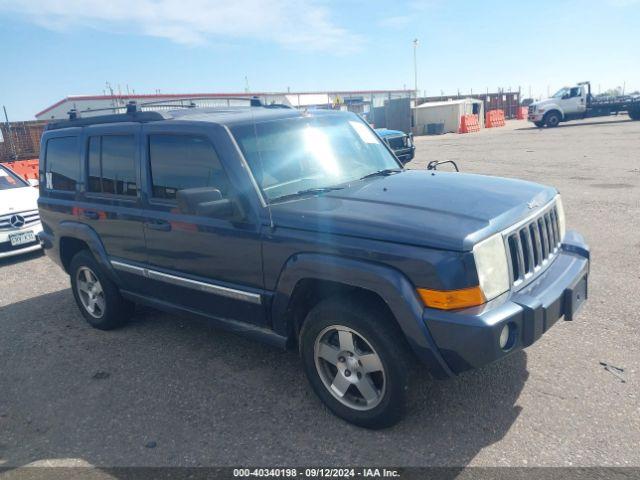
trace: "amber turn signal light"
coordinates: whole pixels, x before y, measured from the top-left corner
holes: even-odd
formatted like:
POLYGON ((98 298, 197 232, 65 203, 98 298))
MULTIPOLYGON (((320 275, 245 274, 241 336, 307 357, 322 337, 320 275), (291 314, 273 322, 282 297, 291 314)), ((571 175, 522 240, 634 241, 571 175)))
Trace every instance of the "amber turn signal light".
POLYGON ((423 302, 427 307, 446 310, 458 309, 481 305, 486 302, 486 300, 480 286, 476 286, 470 288, 455 290, 444 290, 446 291, 423 289, 416 289, 423 302))

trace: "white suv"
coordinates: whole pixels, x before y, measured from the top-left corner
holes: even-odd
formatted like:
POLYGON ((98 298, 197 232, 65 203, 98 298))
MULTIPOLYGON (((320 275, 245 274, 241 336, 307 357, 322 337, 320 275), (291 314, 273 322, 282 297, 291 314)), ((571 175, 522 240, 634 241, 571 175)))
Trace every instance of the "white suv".
POLYGON ((37 204, 38 190, 7 168, 0 164, 0 258, 16 255, 40 249, 40 245, 37 236, 42 230, 37 204))

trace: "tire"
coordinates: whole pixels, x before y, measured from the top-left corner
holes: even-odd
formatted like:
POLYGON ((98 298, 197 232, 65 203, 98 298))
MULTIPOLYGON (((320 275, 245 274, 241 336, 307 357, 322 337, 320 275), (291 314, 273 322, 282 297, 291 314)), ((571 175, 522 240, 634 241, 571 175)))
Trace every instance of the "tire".
POLYGON ((640 109, 636 109, 638 110, 632 110, 628 111, 628 114, 631 119, 636 121, 639 120, 640 120, 640 109))
POLYGON ((539 128, 543 128, 544 126, 544 122, 542 121, 540 122, 534 122, 534 125, 539 128))
POLYGON ((72 258, 69 269, 73 294, 79 309, 88 323, 95 328, 103 330, 109 330, 117 328, 125 324, 133 314, 134 304, 122 298, 118 289, 103 271, 91 253, 83 249, 72 258))
POLYGON ((556 128, 562 119, 558 111, 553 111, 548 113, 547 113, 544 118, 544 122, 548 128, 556 128))
POLYGON ((365 307, 365 301, 358 302, 357 298, 333 297, 322 301, 309 312, 301 329, 299 346, 305 372, 315 393, 335 415, 358 426, 373 429, 390 427, 399 421, 405 413, 409 380, 410 359, 405 338, 393 320, 379 308, 365 307))

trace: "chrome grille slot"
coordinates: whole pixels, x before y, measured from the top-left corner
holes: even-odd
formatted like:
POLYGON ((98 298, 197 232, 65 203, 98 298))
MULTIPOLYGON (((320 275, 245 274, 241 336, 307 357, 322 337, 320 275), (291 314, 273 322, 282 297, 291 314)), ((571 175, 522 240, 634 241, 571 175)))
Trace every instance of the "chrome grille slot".
POLYGON ((506 245, 508 249, 512 281, 513 286, 519 285, 535 275, 539 271, 557 254, 560 244, 560 231, 555 203, 552 203, 536 216, 518 225, 505 233, 506 245))
POLYGON ((21 216, 24 220, 24 225, 20 229, 28 226, 40 222, 38 210, 28 210, 30 211, 14 212, 0 216, 0 230, 10 230, 14 229, 10 222, 11 217, 15 215, 21 216))

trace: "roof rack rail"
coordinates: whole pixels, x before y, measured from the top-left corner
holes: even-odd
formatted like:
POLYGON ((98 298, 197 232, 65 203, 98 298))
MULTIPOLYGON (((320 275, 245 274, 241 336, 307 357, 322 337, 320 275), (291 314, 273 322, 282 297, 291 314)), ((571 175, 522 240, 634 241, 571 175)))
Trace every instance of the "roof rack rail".
POLYGON ((197 108, 195 101, 210 100, 219 100, 223 101, 236 100, 248 101, 251 107, 278 108, 293 108, 284 104, 276 104, 264 105, 256 95, 249 97, 187 97, 140 103, 132 100, 125 105, 120 105, 96 109, 88 109, 80 111, 74 108, 68 111, 68 120, 54 121, 48 124, 46 129, 51 130, 79 126, 84 126, 98 124, 124 122, 148 122, 169 119, 172 115, 156 110, 152 110, 153 107, 177 110, 185 108, 197 108), (96 115, 88 117, 82 117, 82 113, 95 113, 97 112, 112 112, 106 115, 96 115), (172 103, 189 101, 188 105, 172 103))
POLYGON ((126 108, 125 112, 121 113, 115 113, 104 115, 99 115, 82 118, 78 116, 78 112, 74 109, 68 111, 69 119, 63 120, 53 121, 47 124, 46 130, 53 130, 72 127, 76 127, 100 124, 124 122, 137 122, 142 123, 165 120, 171 118, 168 114, 157 111, 140 111, 134 106, 128 105, 126 106, 103 109, 87 110, 87 112, 105 111, 112 111, 115 109, 121 109, 126 108))

